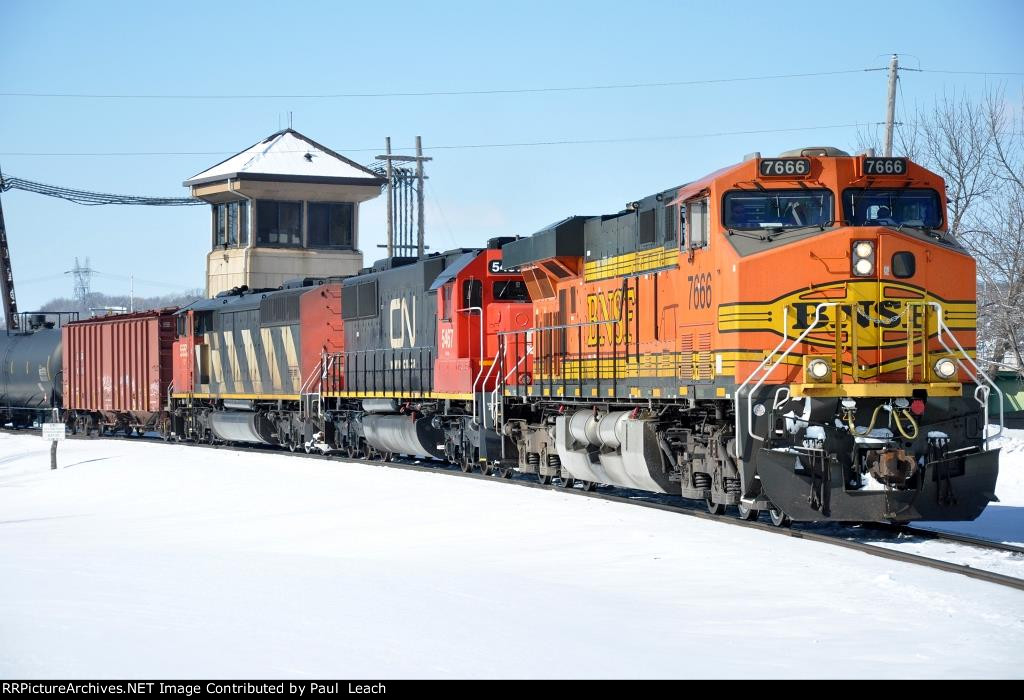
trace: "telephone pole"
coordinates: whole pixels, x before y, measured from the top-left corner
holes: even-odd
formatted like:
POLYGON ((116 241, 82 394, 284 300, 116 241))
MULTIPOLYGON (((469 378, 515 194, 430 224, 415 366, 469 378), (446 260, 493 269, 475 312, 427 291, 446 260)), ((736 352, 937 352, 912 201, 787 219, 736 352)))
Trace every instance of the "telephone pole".
POLYGON ((18 330, 18 313, 14 287, 14 282, 9 249, 2 208, 2 202, 0 202, 0 296, 2 296, 2 304, 6 330, 18 330))
POLYGON ((387 184, 386 213, 387 251, 387 257, 391 258, 394 254, 393 225, 393 210, 392 189, 393 169, 391 157, 391 141, 390 137, 386 137, 386 180, 387 184))
POLYGON ((895 100, 899 66, 897 54, 893 54, 890 64, 889 71, 888 93, 884 155, 886 157, 892 157, 893 134, 895 119, 895 100))
POLYGON ((423 170, 423 163, 433 158, 423 156, 421 137, 416 136, 416 156, 392 155, 391 150, 391 141, 389 136, 386 140, 386 154, 376 156, 377 160, 385 161, 386 166, 387 204, 387 240, 386 247, 388 256, 404 253, 411 254, 413 250, 411 238, 411 213, 409 200, 411 180, 415 180, 417 218, 417 240, 415 250, 417 258, 423 258, 425 247, 424 184, 426 177, 423 170), (393 162, 416 163, 415 177, 405 168, 393 168, 393 162), (396 214, 402 225, 403 236, 396 242, 396 214), (399 199, 396 213, 394 202, 396 182, 399 187, 398 191, 399 199))
POLYGON ((423 258, 424 254, 424 229, 425 225, 424 204, 424 182, 423 163, 425 159, 422 152, 422 147, 421 136, 416 136, 416 155, 417 177, 418 186, 417 189, 417 212, 418 216, 417 227, 417 258, 423 258))

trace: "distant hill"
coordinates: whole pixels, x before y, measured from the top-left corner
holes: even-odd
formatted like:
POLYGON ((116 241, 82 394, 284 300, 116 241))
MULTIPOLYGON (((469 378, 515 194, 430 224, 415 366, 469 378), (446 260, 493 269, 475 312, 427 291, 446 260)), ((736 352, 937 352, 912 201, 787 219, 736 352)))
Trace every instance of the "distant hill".
MULTIPOLYGON (((80 314, 80 318, 89 318, 92 314, 89 309, 97 309, 113 307, 122 307, 126 310, 132 307, 128 295, 108 295, 100 293, 93 293, 87 297, 84 304, 80 304, 78 300, 67 298, 56 298, 42 305, 38 310, 43 311, 76 311, 80 314)), ((135 296, 134 301, 134 311, 140 311, 170 307, 180 307, 206 297, 202 289, 193 289, 177 293, 153 297, 143 297, 135 296)))

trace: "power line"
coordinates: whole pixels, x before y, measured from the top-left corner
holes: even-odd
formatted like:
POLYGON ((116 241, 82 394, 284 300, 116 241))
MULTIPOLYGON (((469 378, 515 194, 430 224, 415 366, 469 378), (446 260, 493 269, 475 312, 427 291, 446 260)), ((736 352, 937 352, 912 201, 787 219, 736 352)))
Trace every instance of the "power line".
POLYGON ((884 67, 830 71, 675 81, 565 86, 466 90, 362 93, 276 94, 131 94, 12 92, 0 93, 4 97, 99 99, 129 99, 133 100, 166 99, 222 100, 239 99, 323 99, 457 96, 542 93, 570 92, 689 86, 767 80, 829 76, 885 70, 884 67))
POLYGON ((62 199, 83 205, 105 205, 109 204, 155 206, 185 206, 202 205, 206 203, 196 198, 154 197, 131 195, 121 195, 73 189, 36 182, 15 177, 6 177, 0 174, 0 192, 15 189, 31 192, 43 195, 62 199))
POLYGON ((919 69, 905 68, 901 67, 901 70, 906 70, 916 72, 957 75, 971 75, 994 76, 1024 76, 1024 71, 1013 72, 1009 71, 959 71, 931 69, 919 69))
MULTIPOLYGON (((443 145, 424 147, 425 151, 549 146, 554 145, 581 145, 680 140, 746 135, 796 132, 848 128, 864 126, 863 122, 842 124, 715 132, 695 134, 676 134, 670 135, 584 139, 560 139, 525 142, 502 142, 470 144, 443 145)), ((47 156, 90 157, 169 156, 182 155, 223 155, 230 152, 2 152, 2 156, 22 156, 43 157, 47 156)), ((339 148, 334 150, 347 153, 379 151, 380 147, 372 148, 339 148)), ((396 151, 415 151, 415 147, 392 149, 396 151)))

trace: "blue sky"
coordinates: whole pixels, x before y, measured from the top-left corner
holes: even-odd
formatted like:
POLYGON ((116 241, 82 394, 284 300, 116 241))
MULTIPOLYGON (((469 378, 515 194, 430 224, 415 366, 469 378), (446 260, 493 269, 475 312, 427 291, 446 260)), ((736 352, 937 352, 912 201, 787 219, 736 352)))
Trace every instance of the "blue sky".
MULTIPOLYGON (((1024 73, 1023 2, 728 2, 402 3, 300 2, 134 3, 0 0, 0 92, 178 95, 278 95, 479 90, 669 82, 852 70, 887 66, 889 54, 899 52, 903 66, 933 70, 1024 73)), ((0 167, 5 173, 53 184, 115 193, 181 196, 181 181, 278 130, 292 112, 296 130, 362 163, 370 162, 390 135, 396 147, 411 147, 419 133, 434 160, 428 167, 427 242, 434 249, 479 245, 493 235, 528 234, 565 215, 616 212, 629 200, 699 177, 756 150, 769 154, 804 145, 855 146, 857 127, 884 120, 886 74, 877 72, 680 86, 516 94, 413 97, 209 99, 86 99, 0 96, 0 167), (651 139, 619 142, 525 147, 428 149, 439 146, 605 139, 651 139), (157 152, 175 155, 17 155, 13 154, 157 152), (800 131, 715 135, 806 127, 837 127, 800 131)), ((203 285, 210 229, 207 208, 84 207, 14 190, 2 195, 20 306, 24 311, 72 290, 71 275, 54 278, 83 257, 104 274, 137 275, 136 293, 150 296, 203 285)), ((897 109, 928 103, 937 95, 1001 85, 1020 104, 1024 75, 992 77, 904 71, 897 109)), ((383 240, 383 201, 363 207, 360 246, 371 262, 383 240)), ((127 293, 127 281, 97 275, 93 291, 127 293)))

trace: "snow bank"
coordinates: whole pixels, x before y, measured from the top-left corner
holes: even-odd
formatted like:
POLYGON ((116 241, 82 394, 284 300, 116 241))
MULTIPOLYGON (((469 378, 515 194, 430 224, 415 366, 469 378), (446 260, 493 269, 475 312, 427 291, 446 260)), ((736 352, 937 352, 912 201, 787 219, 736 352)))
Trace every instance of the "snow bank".
POLYGON ((997 586, 831 547, 652 510, 446 475, 275 455, 103 440, 65 442, 60 449, 61 470, 49 472, 48 446, 39 437, 0 435, 0 677, 365 677, 1012 677, 1024 676, 1024 594, 997 586), (894 662, 892 639, 901 649, 894 662))

